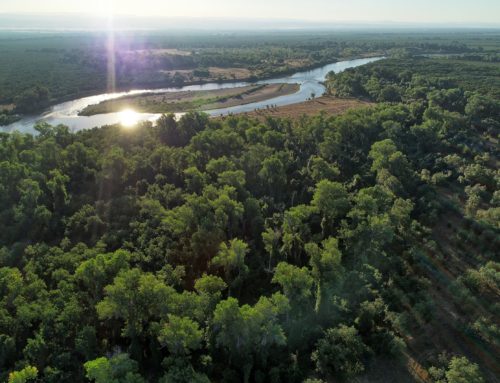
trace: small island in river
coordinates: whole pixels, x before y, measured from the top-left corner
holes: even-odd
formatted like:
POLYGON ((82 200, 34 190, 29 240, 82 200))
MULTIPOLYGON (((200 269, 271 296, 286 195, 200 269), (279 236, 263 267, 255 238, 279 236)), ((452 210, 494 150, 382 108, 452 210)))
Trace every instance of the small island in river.
POLYGON ((212 90, 168 92, 153 94, 146 94, 130 95, 88 106, 78 114, 82 116, 90 116, 98 114, 117 112, 126 109, 131 109, 139 113, 177 113, 191 111, 198 111, 216 109, 270 100, 276 97, 296 93, 300 88, 300 84, 259 84, 233 88, 212 90))

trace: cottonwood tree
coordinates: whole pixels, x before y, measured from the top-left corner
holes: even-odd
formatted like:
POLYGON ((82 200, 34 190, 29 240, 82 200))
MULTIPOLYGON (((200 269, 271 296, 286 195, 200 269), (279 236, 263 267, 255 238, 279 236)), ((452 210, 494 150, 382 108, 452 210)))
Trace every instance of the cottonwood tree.
POLYGON ((323 235, 330 233, 334 225, 334 221, 338 218, 342 217, 349 211, 349 203, 348 194, 344 186, 340 183, 327 180, 321 180, 316 186, 312 201, 312 205, 318 209, 322 216, 322 221, 321 223, 323 231, 323 235))
POLYGON ((309 257, 309 263, 311 267, 311 272, 316 288, 316 296, 315 311, 317 314, 321 314, 324 307, 326 298, 329 296, 328 292, 338 280, 338 279, 342 273, 342 268, 341 264, 342 260, 342 255, 338 247, 338 240, 332 237, 323 241, 319 247, 316 243, 310 243, 306 244, 305 249, 309 257))
POLYGON ((280 285, 284 294, 288 299, 292 308, 301 311, 306 310, 309 305, 309 299, 312 295, 312 289, 314 282, 314 280, 309 269, 305 267, 300 268, 285 262, 280 262, 276 267, 272 281, 272 282, 280 285))
POLYGON ((248 271, 248 268, 245 263, 245 258, 249 251, 248 245, 244 241, 237 239, 233 239, 227 245, 225 242, 221 243, 219 251, 216 256, 212 260, 211 264, 224 270, 226 281, 229 285, 228 294, 230 297, 231 293, 231 287, 233 287, 240 283, 248 271))
POLYGON ((168 316, 168 321, 163 324, 159 332, 158 339, 161 344, 167 347, 170 353, 178 357, 188 356, 191 352, 200 348, 203 336, 203 333, 198 324, 189 318, 185 317, 180 317, 170 314, 168 316))
POLYGON ((466 357, 455 357, 450 360, 448 368, 445 374, 448 383, 483 383, 484 379, 481 373, 478 365, 469 361, 466 357))
POLYGON ((225 351, 230 365, 235 366, 243 372, 243 381, 246 383, 250 381, 251 373, 256 362, 265 367, 272 348, 278 346, 283 346, 286 342, 286 338, 278 318, 288 310, 288 300, 280 294, 275 294, 271 298, 261 297, 254 306, 244 305, 240 307, 238 301, 231 297, 219 303, 214 312, 211 331, 215 341, 215 345, 225 351))
POLYGON ((165 284, 161 279, 150 273, 145 273, 135 267, 134 269, 123 271, 114 279, 111 285, 106 286, 104 299, 95 306, 100 319, 119 319, 124 321, 124 325, 122 329, 122 335, 130 338, 134 341, 144 333, 146 327, 151 320, 165 317, 169 310, 171 301, 176 292, 172 287, 165 284))
POLYGON ((35 367, 31 366, 27 366, 21 370, 12 372, 9 375, 8 379, 8 383, 25 383, 36 379, 38 375, 38 369, 35 367))
POLYGON ((146 383, 146 380, 138 373, 139 367, 137 362, 130 358, 128 354, 120 353, 109 358, 105 357, 98 358, 94 360, 86 362, 84 366, 87 378, 96 383, 146 383))
POLYGON ((195 281, 194 287, 197 292, 202 299, 204 305, 205 317, 208 319, 212 315, 216 305, 220 301, 222 297, 222 293, 228 286, 221 278, 217 276, 204 274, 203 276, 195 281))
POLYGON ((129 261, 131 257, 131 253, 123 250, 119 250, 113 253, 103 254, 98 254, 93 258, 83 262, 79 265, 75 272, 76 279, 82 283, 88 291, 91 301, 95 305, 98 301, 102 299, 104 292, 104 287, 112 283, 113 280, 121 271, 129 269, 129 261))
POLYGON ((325 332, 324 338, 318 341, 316 348, 312 355, 312 359, 316 366, 316 370, 324 376, 328 378, 333 378, 350 379, 364 371, 365 367, 363 361, 369 350, 362 340, 357 331, 354 327, 349 327, 341 324, 339 327, 330 329, 325 332))
POLYGON ((315 208, 305 204, 292 207, 284 213, 282 229, 282 243, 281 252, 287 257, 291 257, 298 263, 301 256, 304 250, 304 246, 311 238, 311 228, 309 224, 309 221, 315 210, 315 208))
POLYGON ((264 248, 268 256, 268 264, 267 271, 270 272, 272 271, 273 261, 278 258, 279 254, 279 248, 281 236, 281 231, 274 228, 268 227, 262 234, 262 240, 264 244, 264 248))

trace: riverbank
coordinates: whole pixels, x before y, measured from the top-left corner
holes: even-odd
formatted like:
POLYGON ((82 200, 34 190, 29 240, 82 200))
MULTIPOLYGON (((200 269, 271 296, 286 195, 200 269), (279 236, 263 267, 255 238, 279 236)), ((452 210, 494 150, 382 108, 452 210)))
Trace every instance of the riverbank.
POLYGON ((0 103, 0 127, 2 126, 6 126, 10 124, 14 123, 20 120, 21 116, 15 113, 15 106, 12 104, 5 104, 1 105, 0 103))
POLYGON ((301 103, 276 107, 260 109, 251 112, 241 113, 240 114, 259 119, 264 120, 269 117, 278 118, 296 118, 305 115, 316 115, 323 112, 329 115, 334 115, 341 114, 351 109, 355 109, 374 106, 375 104, 367 101, 363 101, 356 99, 345 99, 328 96, 322 96, 310 101, 306 101, 301 103))
MULTIPOLYGON (((157 89, 145 89, 132 91, 128 93, 106 93, 74 100, 52 106, 50 111, 42 114, 24 117, 19 121, 2 128, 2 131, 10 131, 17 130, 23 132, 34 132, 33 127, 37 121, 41 121, 54 125, 66 125, 70 130, 75 131, 119 123, 123 120, 122 110, 133 108, 125 108, 117 112, 97 114, 84 117, 78 114, 90 105, 96 105, 102 102, 138 95, 149 95, 193 91, 209 91, 227 89, 233 89, 245 87, 255 87, 263 85, 299 84, 298 91, 270 98, 265 97, 264 101, 254 101, 248 100, 245 104, 240 98, 231 106, 220 103, 213 104, 207 103, 206 107, 196 109, 207 113, 211 116, 217 116, 249 112, 259 109, 265 109, 270 105, 278 107, 294 104, 299 104, 309 99, 314 95, 318 96, 323 94, 325 90, 323 83, 328 73, 332 71, 338 73, 347 69, 363 65, 382 59, 384 57, 373 57, 332 63, 316 69, 303 72, 297 72, 289 76, 270 79, 256 84, 240 82, 221 83, 212 83, 195 86, 187 86, 180 89, 171 88, 157 89)), ((134 121, 155 121, 162 113, 169 113, 165 111, 158 113, 143 113, 129 109, 128 113, 134 113, 134 121)))
MULTIPOLYGON (((312 71, 333 63, 368 58, 381 57, 385 52, 371 52, 350 56, 334 58, 299 65, 291 65, 285 68, 281 67, 265 73, 243 75, 247 71, 240 71, 244 68, 225 68, 223 77, 218 76, 214 77, 184 79, 181 83, 176 83, 168 80, 164 80, 136 82, 132 84, 117 84, 112 93, 124 93, 133 91, 137 89, 149 89, 151 90, 167 88, 181 88, 197 86, 201 86, 214 83, 221 84, 230 84, 236 82, 261 83, 271 79, 283 76, 289 76, 299 72, 312 71), (226 70, 236 69, 239 73, 232 73, 226 70)), ((83 98, 91 97, 106 93, 110 91, 104 87, 97 87, 91 90, 80 90, 77 92, 53 98, 50 99, 49 107, 83 98)), ((222 68, 212 67, 212 71, 217 74, 222 68)), ((165 71, 166 72, 185 72, 187 71, 181 70, 165 71)), ((187 72, 192 72, 196 70, 188 70, 187 72)))
POLYGON ((268 84, 252 85, 241 87, 222 89, 190 91, 169 92, 154 94, 140 94, 122 97, 111 100, 104 101, 97 104, 87 106, 78 114, 81 116, 90 116, 98 114, 111 113, 117 112, 128 109, 132 110, 138 113, 180 113, 190 111, 196 111, 209 110, 230 107, 268 100, 273 98, 296 93, 301 87, 297 84, 290 84, 283 83, 279 84, 268 84))

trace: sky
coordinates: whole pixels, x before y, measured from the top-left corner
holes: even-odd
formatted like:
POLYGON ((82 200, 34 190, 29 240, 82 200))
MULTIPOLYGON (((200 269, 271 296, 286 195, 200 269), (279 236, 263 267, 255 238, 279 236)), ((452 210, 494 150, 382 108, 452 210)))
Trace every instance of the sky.
POLYGON ((84 13, 94 17, 107 15, 111 13, 117 16, 128 15, 148 18, 152 17, 177 18, 193 17, 198 18, 265 19, 280 19, 301 20, 311 22, 326 22, 330 21, 380 23, 387 22, 406 23, 467 24, 491 24, 500 25, 500 0, 332 0, 113 0, 0 0, 0 14, 75 13, 84 13))

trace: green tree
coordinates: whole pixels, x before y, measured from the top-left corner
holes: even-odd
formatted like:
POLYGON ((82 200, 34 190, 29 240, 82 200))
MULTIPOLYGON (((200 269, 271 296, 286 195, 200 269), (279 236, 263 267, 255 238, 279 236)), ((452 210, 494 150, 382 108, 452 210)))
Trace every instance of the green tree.
POLYGON ((184 171, 187 190, 193 193, 201 193, 206 184, 206 176, 195 167, 190 167, 184 171))
POLYGON ((477 364, 471 362, 465 357, 455 357, 451 359, 445 375, 448 383, 483 383, 484 379, 477 364))
POLYGON ((106 193, 104 196, 109 197, 114 195, 121 191, 128 178, 132 172, 133 163, 122 148, 118 146, 113 146, 103 155, 102 162, 102 169, 99 175, 100 181, 103 183, 101 187, 103 188, 106 193))
POLYGON ((338 280, 343 271, 341 263, 342 259, 342 255, 338 247, 338 240, 332 237, 331 238, 324 240, 321 247, 314 243, 308 243, 305 248, 310 258, 309 262, 311 267, 311 273, 316 285, 316 297, 315 310, 317 314, 321 313, 324 306, 325 300, 329 294, 328 292, 338 280))
POLYGON ((43 196, 43 192, 38 181, 31 179, 24 179, 19 184, 18 188, 20 196, 18 205, 14 207, 15 220, 18 222, 20 231, 24 232, 30 232, 34 234, 37 234, 43 230, 43 228, 48 226, 51 215, 46 206, 40 203, 43 196))
POLYGON ((84 366, 87 378, 96 383, 146 383, 146 380, 139 375, 138 370, 138 363, 130 358, 128 354, 121 353, 115 355, 110 358, 102 357, 85 363, 84 366))
POLYGON ((129 261, 132 255, 128 252, 123 250, 117 250, 116 252, 107 254, 98 254, 96 257, 83 262, 79 265, 75 272, 75 276, 88 290, 93 304, 102 299, 104 291, 104 287, 112 282, 113 280, 120 272, 129 268, 129 261))
POLYGON ((368 349, 363 342, 357 331, 354 327, 349 327, 342 325, 339 327, 327 330, 323 339, 318 341, 316 349, 312 355, 312 359, 316 366, 317 371, 326 377, 331 377, 345 379, 350 379, 364 371, 364 367, 363 360, 368 351, 368 349))
POLYGON ((180 317, 170 314, 168 316, 168 321, 162 327, 159 333, 158 338, 160 344, 166 346, 171 354, 178 356, 185 356, 200 348, 203 334, 197 323, 186 317, 180 317))
POLYGON ((389 86, 386 86, 381 89, 377 98, 377 101, 382 102, 397 102, 401 101, 401 96, 398 87, 391 85, 387 85, 389 86))
POLYGON ((298 205, 291 208, 284 213, 282 229, 282 240, 283 244, 281 250, 286 256, 291 256, 298 262, 300 257, 303 252, 305 243, 311 239, 311 227, 309 221, 314 212, 315 208, 308 205, 298 205))
POLYGON ((281 235, 281 231, 271 228, 267 228, 262 234, 262 240, 264 244, 264 248, 268 256, 268 271, 270 272, 272 269, 273 260, 277 258, 279 254, 279 247, 281 235))
POLYGON ((69 203, 69 195, 66 186, 69 181, 69 177, 63 174, 58 170, 53 170, 49 172, 51 177, 47 182, 47 186, 51 193, 52 201, 52 207, 54 212, 61 212, 65 206, 69 203))
POLYGON ((217 276, 204 274, 203 276, 195 281, 194 287, 202 299, 204 303, 205 307, 205 317, 208 318, 212 315, 216 305, 221 300, 222 296, 222 292, 227 288, 227 284, 223 280, 217 276))
POLYGON ((191 363, 185 358, 166 358, 163 365, 167 372, 160 378, 159 383, 210 383, 210 379, 206 375, 196 372, 193 367, 191 363))
POLYGON ((258 174, 260 178, 264 188, 269 195, 277 199, 281 198, 282 192, 286 188, 287 178, 285 166, 280 158, 276 155, 270 157, 265 159, 262 163, 262 167, 258 174))
POLYGON ((8 379, 8 383, 25 383, 31 380, 35 380, 37 377, 38 373, 38 369, 32 366, 28 366, 23 369, 19 371, 15 371, 10 373, 8 379))
POLYGON ((177 147, 187 145, 188 141, 178 127, 177 122, 173 113, 168 115, 163 115, 157 120, 156 124, 159 131, 159 135, 161 142, 167 145, 177 147))
POLYGON ((272 282, 280 285, 284 294, 289 300, 292 306, 297 308, 300 310, 306 310, 309 302, 308 301, 312 294, 312 288, 314 281, 309 270, 305 267, 301 268, 281 261, 277 266, 275 270, 272 282))
POLYGON ((46 87, 36 86, 31 89, 26 90, 17 96, 14 101, 16 105, 16 110, 20 113, 32 113, 36 112, 41 111, 49 106, 50 100, 50 92, 46 87))
POLYGON ((286 342, 286 338, 279 321, 279 316, 288 310, 288 303, 285 297, 275 294, 272 298, 261 297, 254 306, 245 305, 240 307, 238 301, 231 297, 219 303, 215 310, 212 325, 212 333, 215 338, 216 346, 224 349, 229 358, 229 364, 237 366, 243 373, 243 381, 247 383, 250 379, 251 373, 256 361, 265 366, 272 346, 283 346, 286 342))
POLYGON ((323 180, 327 180, 331 181, 335 179, 340 176, 340 171, 337 166, 329 163, 322 158, 318 156, 312 156, 309 161, 308 166, 308 172, 313 180, 317 183, 323 180))
POLYGON ((349 206, 348 194, 344 186, 340 183, 327 180, 322 180, 317 184, 312 201, 312 205, 316 207, 319 210, 323 217, 322 226, 324 232, 330 232, 333 225, 333 221, 338 218, 343 217, 348 212, 349 206))
POLYGON ((396 146, 392 140, 387 139, 382 141, 379 141, 373 144, 369 154, 369 157, 373 160, 372 167, 371 166, 372 171, 378 171, 382 169, 390 169, 391 163, 394 159, 398 152, 396 146))
POLYGON ((116 318, 124 320, 124 326, 122 330, 122 334, 129 337, 133 340, 144 332, 144 328, 153 319, 158 319, 166 316, 176 290, 171 287, 166 285, 158 278, 152 274, 142 272, 138 269, 134 269, 123 271, 114 279, 113 284, 109 285, 105 288, 105 298, 95 306, 100 319, 106 319, 116 318))
POLYGON ((228 294, 230 297, 231 291, 231 287, 235 287, 235 284, 240 283, 242 279, 248 271, 248 268, 245 263, 245 258, 249 250, 248 246, 244 241, 237 239, 233 239, 227 245, 225 242, 221 243, 219 251, 216 256, 212 260, 212 265, 223 268, 226 280, 229 286, 228 294))
POLYGON ((76 243, 79 242, 84 242, 90 244, 95 244, 102 234, 104 234, 107 225, 98 214, 95 207, 87 204, 85 204, 71 216, 67 219, 65 231, 65 235, 70 239, 76 243))

